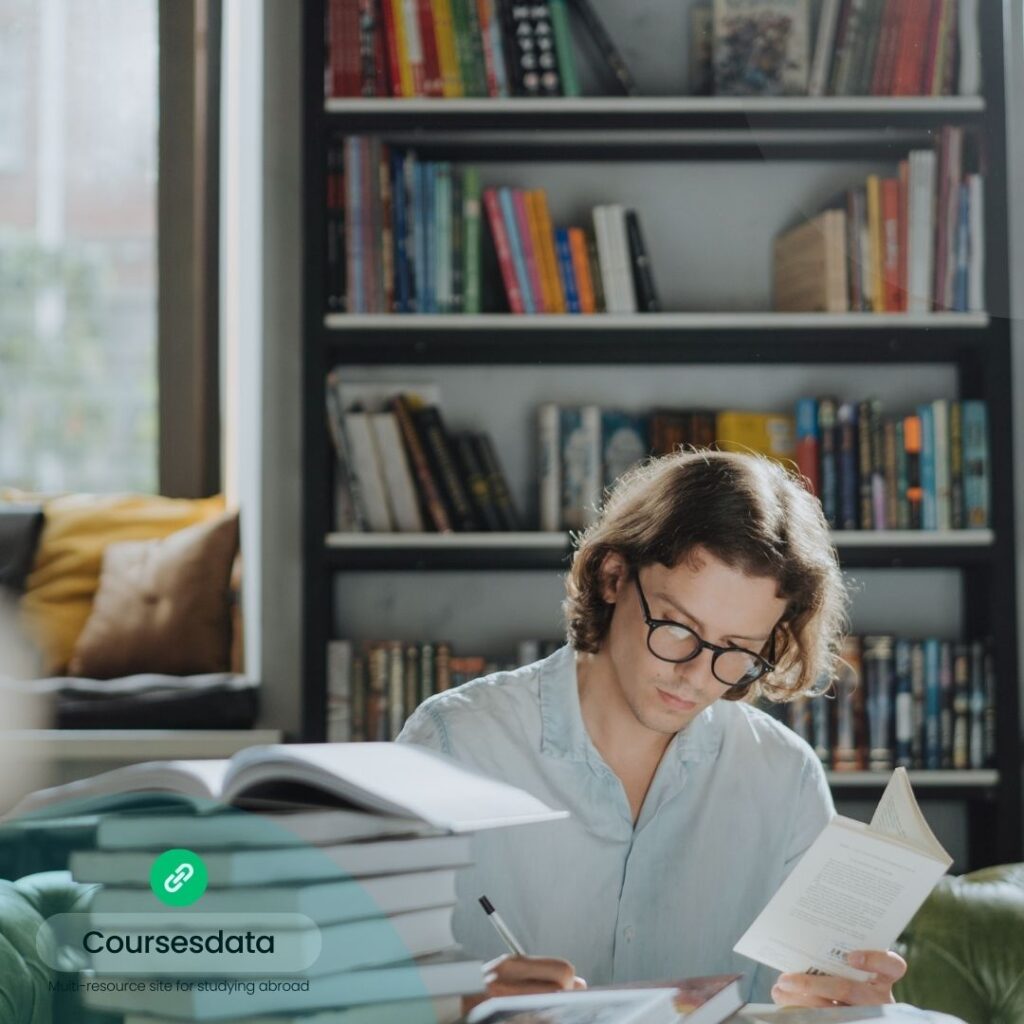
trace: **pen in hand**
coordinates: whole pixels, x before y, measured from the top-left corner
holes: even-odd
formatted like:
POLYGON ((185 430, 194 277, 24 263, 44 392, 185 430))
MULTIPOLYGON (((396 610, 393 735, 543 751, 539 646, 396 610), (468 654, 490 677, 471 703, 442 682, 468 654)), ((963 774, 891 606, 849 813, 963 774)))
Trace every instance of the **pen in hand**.
POLYGON ((488 898, 484 895, 479 898, 480 904, 498 933, 512 954, 518 956, 526 956, 525 950, 513 935, 488 898))

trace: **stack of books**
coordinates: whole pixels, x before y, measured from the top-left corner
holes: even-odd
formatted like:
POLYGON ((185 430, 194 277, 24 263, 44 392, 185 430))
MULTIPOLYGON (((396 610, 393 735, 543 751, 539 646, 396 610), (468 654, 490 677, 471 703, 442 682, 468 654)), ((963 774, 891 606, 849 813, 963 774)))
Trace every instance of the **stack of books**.
POLYGON ((426 97, 430 98, 579 96, 580 92, 569 14, 574 13, 599 59, 598 70, 604 71, 615 89, 631 96, 637 91, 633 76, 589 0, 414 0, 329 0, 327 7, 325 89, 326 97, 426 97))
POLYGON ((771 708, 814 748, 824 765, 836 771, 889 770, 894 768, 975 770, 995 765, 995 673, 989 641, 957 642, 937 638, 911 639, 886 635, 849 636, 843 651, 841 671, 828 692, 836 699, 801 698, 789 703, 771 708))
POLYGON ((9 816, 101 812, 95 849, 74 853, 70 867, 75 880, 100 884, 89 911, 91 962, 82 989, 86 1006, 126 1014, 138 1024, 168 1019, 241 1021, 277 1013, 281 1020, 307 1021, 311 1012, 374 1007, 357 1020, 452 1021, 459 1014, 460 996, 483 990, 482 964, 460 953, 450 930, 457 872, 471 863, 470 834, 479 829, 564 818, 522 790, 477 775, 433 752, 396 743, 252 747, 227 761, 169 762, 136 765, 29 796, 9 816), (167 906, 149 889, 154 860, 168 849, 200 857, 209 886, 190 906, 167 906), (218 935, 226 952, 234 935, 250 936, 256 951, 230 962, 210 954, 137 948, 141 938, 172 934, 193 945, 218 935), (284 950, 310 950, 298 969, 284 950))
POLYGON ((521 528, 519 514, 489 435, 475 431, 449 432, 441 415, 439 389, 433 384, 360 383, 347 380, 341 369, 330 372, 326 384, 327 421, 335 452, 335 529, 342 532, 392 532, 513 531, 521 528))
POLYGON ((560 314, 657 312, 660 308, 649 256, 637 213, 618 204, 599 205, 592 210, 592 225, 554 226, 545 190, 482 186, 479 168, 442 161, 420 161, 414 151, 394 149, 373 136, 350 136, 334 142, 328 150, 325 284, 328 312, 375 313, 467 313, 496 312, 560 314))
POLYGON ((774 246, 774 307, 778 311, 869 312, 882 313, 931 311, 984 312, 984 220, 983 177, 975 171, 965 172, 965 167, 979 160, 966 160, 964 128, 946 126, 941 129, 937 149, 912 150, 892 177, 869 176, 864 186, 850 189, 836 205, 778 236, 774 246))
POLYGON ((398 640, 369 641, 358 645, 348 640, 333 640, 328 643, 327 659, 328 679, 328 740, 334 742, 387 740, 395 738, 418 705, 432 695, 495 672, 513 670, 546 657, 564 644, 564 640, 524 640, 519 643, 515 657, 499 658, 454 653, 447 641, 405 642, 398 640))

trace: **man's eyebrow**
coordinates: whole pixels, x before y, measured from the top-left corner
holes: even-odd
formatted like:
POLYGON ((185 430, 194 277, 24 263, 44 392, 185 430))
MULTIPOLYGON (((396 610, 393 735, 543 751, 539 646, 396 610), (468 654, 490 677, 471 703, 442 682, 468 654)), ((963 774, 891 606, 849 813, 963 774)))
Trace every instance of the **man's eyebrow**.
MULTIPOLYGON (((705 626, 702 621, 692 614, 688 612, 685 608, 669 595, 663 592, 655 591, 653 596, 663 600, 692 622, 702 634, 706 631, 705 626)), ((758 637, 752 636, 745 636, 737 634, 730 634, 729 638, 733 640, 741 640, 758 643, 763 643, 767 641, 768 637, 762 636, 758 637)))

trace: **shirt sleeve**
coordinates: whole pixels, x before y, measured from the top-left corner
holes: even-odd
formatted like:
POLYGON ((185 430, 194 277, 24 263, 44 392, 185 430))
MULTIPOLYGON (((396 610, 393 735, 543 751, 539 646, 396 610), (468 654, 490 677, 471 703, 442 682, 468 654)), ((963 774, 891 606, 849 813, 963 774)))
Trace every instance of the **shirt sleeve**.
POLYGON ((396 742, 409 743, 426 747, 450 755, 452 751, 443 719, 439 712, 435 711, 428 702, 419 706, 409 718, 396 738, 396 742))

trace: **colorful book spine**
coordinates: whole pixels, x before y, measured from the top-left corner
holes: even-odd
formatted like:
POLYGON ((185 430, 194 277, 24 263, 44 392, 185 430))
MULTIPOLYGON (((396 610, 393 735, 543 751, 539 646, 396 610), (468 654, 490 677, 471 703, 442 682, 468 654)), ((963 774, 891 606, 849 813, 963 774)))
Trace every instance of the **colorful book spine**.
POLYGON ((481 234, 482 230, 481 211, 481 185, 479 172, 476 167, 468 166, 463 171, 463 222, 464 240, 463 245, 464 267, 463 273, 464 291, 463 310, 469 314, 477 314, 481 312, 481 234))
POLYGON ((820 494, 819 462, 820 456, 818 433, 818 401, 813 398, 804 398, 797 401, 795 410, 796 432, 796 456, 797 468, 806 481, 811 492, 816 495, 820 494))
POLYGON ((488 188, 483 191, 484 207, 497 254, 500 271, 510 309, 514 313, 525 313, 526 309, 514 262, 511 244, 497 189, 488 188))
POLYGON ((830 527, 836 528, 840 522, 839 501, 838 431, 836 419, 836 402, 830 398, 822 398, 818 406, 818 425, 821 440, 820 473, 820 495, 824 515, 830 527))
POLYGON ((502 187, 498 191, 502 215, 511 250, 512 261, 525 314, 534 314, 537 310, 529 283, 522 239, 519 234, 512 191, 509 187, 502 187))
POLYGON ((978 400, 964 400, 962 406, 964 499, 965 507, 964 519, 968 529, 987 528, 991 524, 990 501, 990 456, 988 444, 988 420, 986 402, 978 400))
POLYGON ((527 208, 526 194, 520 189, 512 189, 511 193, 517 232, 523 251, 523 257, 526 270, 526 282, 531 300, 537 312, 542 313, 550 312, 550 300, 542 284, 539 253, 527 208))
POLYGON ((924 642, 924 767, 931 769, 939 769, 942 765, 941 723, 942 695, 941 691, 940 652, 940 640, 933 638, 927 638, 924 642))
POLYGON ((935 441, 933 411, 930 405, 920 405, 917 411, 921 426, 920 470, 921 490, 921 528, 927 530, 937 530, 937 506, 935 463, 935 441))

